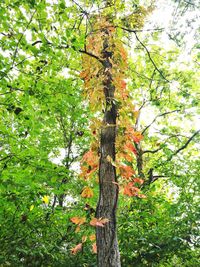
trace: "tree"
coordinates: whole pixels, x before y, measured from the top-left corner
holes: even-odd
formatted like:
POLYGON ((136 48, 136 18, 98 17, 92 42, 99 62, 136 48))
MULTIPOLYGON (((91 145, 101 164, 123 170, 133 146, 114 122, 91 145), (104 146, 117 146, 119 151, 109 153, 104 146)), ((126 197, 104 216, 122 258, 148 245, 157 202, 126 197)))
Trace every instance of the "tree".
MULTIPOLYGON (((102 227, 97 227, 96 233, 97 241, 98 266, 121 266, 117 239, 116 218, 117 205, 119 186, 117 179, 116 168, 117 161, 120 169, 121 168, 122 172, 126 173, 125 177, 130 178, 134 172, 130 166, 124 164, 120 158, 116 161, 116 154, 116 149, 121 150, 121 145, 116 147, 117 126, 125 137, 122 141, 122 145, 127 147, 131 151, 134 147, 131 140, 137 144, 142 137, 139 133, 134 131, 129 124, 129 120, 124 111, 121 114, 119 105, 123 107, 125 103, 131 106, 131 101, 128 94, 125 81, 127 64, 126 57, 126 52, 122 45, 122 41, 118 38, 116 28, 112 21, 116 18, 111 14, 115 11, 111 8, 108 12, 106 11, 99 15, 94 17, 96 21, 91 28, 86 49, 88 56, 84 59, 86 63, 84 65, 85 68, 81 74, 85 81, 85 85, 90 97, 92 97, 91 105, 95 105, 97 100, 100 101, 103 111, 103 122, 99 124, 100 130, 100 140, 99 151, 100 155, 99 168, 99 199, 96 212, 97 220, 105 219, 109 221, 102 227), (127 124, 117 122, 117 116, 124 116, 127 124), (88 59, 89 55, 93 59, 88 59), (88 61, 91 64, 88 66, 88 61)), ((133 195, 140 190, 134 186, 134 180, 126 185, 126 191, 129 195, 133 195)), ((136 19, 140 13, 141 16, 147 11, 142 9, 136 12, 136 17, 130 15, 130 19, 136 19)), ((118 7, 122 12, 124 8, 119 0, 118 7)), ((92 152, 95 153, 97 152, 93 146, 92 152)), ((110 8, 106 2, 105 9, 110 8)), ((138 20, 136 26, 141 27, 138 20)))
POLYGON ((194 60, 187 64, 181 59, 182 55, 181 49, 175 46, 163 49, 159 39, 160 28, 142 29, 146 15, 152 10, 151 6, 145 9, 139 1, 131 1, 125 5, 123 1, 60 1, 56 2, 36 1, 3 1, 1 5, 2 24, 1 29, 1 124, 1 175, 2 185, 1 215, 3 228, 1 232, 2 255, 1 265, 36 266, 52 265, 57 266, 66 266, 66 261, 71 266, 97 266, 91 253, 91 247, 96 252, 94 229, 97 233, 98 266, 131 266, 133 262, 139 266, 167 266, 179 264, 193 264, 198 259, 197 244, 198 210, 191 206, 197 203, 198 187, 198 152, 199 130, 195 123, 199 107, 198 96, 199 77, 198 72, 198 52, 193 51, 194 60), (119 205, 119 239, 121 254, 121 264, 117 239, 116 214, 117 209, 118 191, 122 192, 119 205), (130 56, 133 37, 135 42, 134 51, 130 56), (94 210, 97 201, 96 215, 94 210), (55 161, 60 155, 62 159, 55 161), (81 165, 79 174, 79 161, 81 165), (99 184, 97 181, 99 171, 99 184))

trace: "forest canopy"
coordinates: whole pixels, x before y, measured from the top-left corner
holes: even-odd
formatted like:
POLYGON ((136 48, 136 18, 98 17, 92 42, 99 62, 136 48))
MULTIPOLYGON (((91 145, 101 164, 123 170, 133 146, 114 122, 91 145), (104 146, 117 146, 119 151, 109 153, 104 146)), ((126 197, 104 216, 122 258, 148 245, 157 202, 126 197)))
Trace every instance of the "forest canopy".
POLYGON ((123 0, 2 0, 0 4, 0 191, 0 242, 1 246, 0 259, 0 266, 61 267, 130 267, 134 266, 171 267, 200 267, 199 197, 200 183, 200 49, 199 39, 200 13, 200 0, 161 0, 157 1, 123 0))

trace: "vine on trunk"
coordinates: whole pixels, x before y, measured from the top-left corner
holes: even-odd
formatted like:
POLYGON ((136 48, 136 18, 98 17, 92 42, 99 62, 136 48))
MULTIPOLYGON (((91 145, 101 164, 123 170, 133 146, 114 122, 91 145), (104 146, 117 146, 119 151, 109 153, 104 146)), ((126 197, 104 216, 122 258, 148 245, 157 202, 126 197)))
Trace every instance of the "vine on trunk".
MULTIPOLYGON (((109 161, 116 167, 119 185, 122 190, 130 182, 135 183, 135 179, 138 176, 132 166, 136 156, 137 152, 135 145, 141 141, 143 137, 141 133, 134 130, 133 126, 138 115, 138 112, 133 103, 134 99, 128 89, 127 82, 127 74, 128 66, 127 53, 122 42, 117 35, 116 28, 104 17, 98 17, 97 22, 95 23, 93 31, 87 39, 87 51, 95 53, 99 60, 87 55, 83 55, 83 70, 79 76, 84 80, 84 92, 85 98, 89 101, 91 109, 94 111, 95 117, 91 125, 91 130, 93 138, 90 149, 83 157, 82 162, 82 171, 81 176, 87 180, 93 177, 98 172, 100 132, 104 128, 113 126, 116 130, 116 136, 117 136, 115 145, 116 149, 116 159, 114 162, 110 154, 107 157, 108 162, 109 161), (105 113, 106 108, 106 101, 104 96, 105 86, 105 77, 109 77, 110 75, 114 89, 114 97, 110 99, 110 103, 107 103, 112 109, 112 103, 115 104, 117 112, 117 123, 112 125, 105 124, 100 117, 101 112, 105 113), (104 52, 108 56, 111 68, 107 67, 103 65, 104 58, 102 54, 105 37, 105 32, 107 32, 108 39, 108 46, 104 52)), ((140 196, 140 192, 132 195, 140 196)))
MULTIPOLYGON (((79 76, 84 80, 84 95, 94 113, 94 119, 90 126, 93 139, 89 151, 82 157, 81 176, 88 184, 83 190, 81 196, 85 198, 89 198, 93 197, 93 189, 88 185, 95 181, 99 171, 99 181, 100 191, 107 186, 106 183, 112 183, 108 188, 108 192, 113 195, 113 203, 109 203, 111 211, 114 210, 114 215, 100 208, 101 202, 105 202, 105 196, 100 192, 99 203, 97 208, 96 217, 91 220, 90 225, 102 228, 98 231, 105 231, 105 227, 109 229, 110 224, 111 233, 116 230, 115 214, 117 205, 118 191, 130 197, 135 196, 143 198, 144 196, 140 191, 139 187, 144 181, 139 177, 133 166, 136 160, 137 152, 135 145, 139 143, 143 137, 141 133, 135 131, 133 126, 138 116, 138 112, 133 104, 133 97, 128 89, 127 83, 128 61, 128 55, 122 43, 117 34, 117 29, 112 24, 106 16, 98 16, 91 32, 87 38, 86 51, 89 53, 82 56, 82 63, 83 69, 79 76), (103 149, 108 151, 101 151, 104 143, 109 142, 109 137, 111 143, 114 139, 113 147, 106 149, 106 144, 103 149), (106 170, 102 171, 102 165, 110 171, 110 177, 106 178, 106 170), (104 120, 100 119, 102 112, 104 115, 104 120), (96 56, 91 58, 90 53, 96 56), (106 138, 108 141, 101 140, 106 138)), ((93 247, 93 252, 96 253, 96 245, 94 242, 93 247)), ((82 219, 77 219, 78 231, 80 227, 78 222, 82 219)), ((74 249, 73 254, 79 250, 74 249)), ((115 236, 110 238, 114 240, 115 236)))

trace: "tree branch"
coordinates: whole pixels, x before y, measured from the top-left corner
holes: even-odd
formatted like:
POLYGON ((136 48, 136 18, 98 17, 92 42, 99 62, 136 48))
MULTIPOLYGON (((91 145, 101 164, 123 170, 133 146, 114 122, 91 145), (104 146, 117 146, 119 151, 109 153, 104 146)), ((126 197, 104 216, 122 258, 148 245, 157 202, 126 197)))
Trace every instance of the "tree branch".
POLYGON ((151 127, 152 124, 160 117, 170 114, 175 112, 179 112, 181 110, 174 110, 172 111, 166 112, 162 114, 156 116, 150 124, 146 126, 142 132, 142 135, 146 132, 149 127, 151 127))
POLYGON ((89 13, 82 8, 79 3, 78 3, 74 0, 72 0, 72 1, 75 5, 79 7, 79 8, 82 12, 83 13, 87 15, 89 15, 89 13))
POLYGON ((183 146, 178 149, 169 157, 168 157, 167 161, 169 161, 181 151, 185 149, 186 147, 187 149, 187 147, 194 138, 194 137, 200 133, 200 129, 194 133, 187 141, 183 146))
POLYGON ((140 40, 136 32, 134 31, 133 31, 137 40, 145 50, 149 58, 149 59, 153 65, 156 70, 165 81, 170 82, 163 74, 161 70, 159 70, 151 56, 150 52, 149 51, 142 41, 140 40))
POLYGON ((119 28, 128 32, 133 33, 143 32, 156 31, 162 31, 165 29, 163 28, 158 29, 160 28, 157 29, 149 29, 143 30, 145 29, 141 30, 131 29, 119 26, 114 26, 117 28, 119 28))
POLYGON ((13 68, 17 54, 19 45, 25 33, 32 21, 35 14, 37 10, 35 10, 32 14, 30 19, 26 26, 24 31, 21 35, 17 43, 13 56, 12 67, 10 68, 13 68))
POLYGON ((0 159, 0 161, 3 161, 9 158, 11 158, 15 155, 11 154, 9 155, 8 155, 5 157, 0 159))
MULTIPOLYGON (((90 52, 88 52, 85 48, 84 50, 80 49, 77 50, 74 46, 66 45, 64 46, 56 46, 58 47, 54 46, 54 47, 58 49, 67 49, 71 48, 75 51, 77 51, 81 53, 86 54, 89 56, 93 57, 94 58, 100 62, 102 64, 105 62, 99 58, 99 57, 94 54, 90 52)), ((44 43, 40 40, 35 41, 33 44, 32 42, 32 46, 33 46, 39 43, 44 43)), ((47 43, 48 45, 52 45, 54 44, 48 41, 47 43)))
POLYGON ((148 153, 150 153, 154 154, 161 150, 163 148, 161 147, 157 148, 159 149, 151 150, 147 150, 143 151, 143 154, 148 153))
POLYGON ((182 1, 185 2, 187 5, 191 5, 197 8, 199 8, 199 6, 198 6, 194 3, 191 2, 191 0, 190 1, 184 0, 182 1))

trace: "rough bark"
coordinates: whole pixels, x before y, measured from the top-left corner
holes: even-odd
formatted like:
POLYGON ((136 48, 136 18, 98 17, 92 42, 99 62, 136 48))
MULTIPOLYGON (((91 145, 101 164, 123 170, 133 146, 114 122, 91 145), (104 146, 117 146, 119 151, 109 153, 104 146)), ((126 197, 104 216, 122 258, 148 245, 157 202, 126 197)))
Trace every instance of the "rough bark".
POLYGON ((109 222, 105 224, 105 227, 97 227, 96 235, 97 239, 97 255, 98 267, 120 267, 120 257, 117 238, 116 219, 116 215, 118 196, 118 190, 116 174, 116 170, 109 158, 110 156, 114 162, 115 160, 115 150, 116 128, 117 109, 114 101, 115 88, 112 83, 112 76, 111 72, 112 66, 110 59, 112 56, 112 52, 109 46, 109 31, 104 28, 104 40, 102 54, 104 69, 104 82, 103 80, 105 101, 106 104, 103 121, 101 132, 100 149, 99 183, 99 199, 96 212, 96 218, 105 218, 109 219, 109 222))
POLYGON ((145 178, 145 176, 143 170, 143 152, 140 144, 135 143, 135 147, 137 151, 137 157, 136 155, 137 164, 138 176, 143 179, 145 178))

